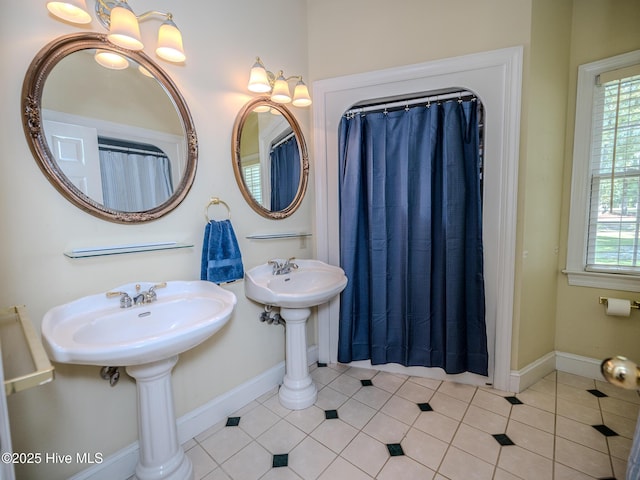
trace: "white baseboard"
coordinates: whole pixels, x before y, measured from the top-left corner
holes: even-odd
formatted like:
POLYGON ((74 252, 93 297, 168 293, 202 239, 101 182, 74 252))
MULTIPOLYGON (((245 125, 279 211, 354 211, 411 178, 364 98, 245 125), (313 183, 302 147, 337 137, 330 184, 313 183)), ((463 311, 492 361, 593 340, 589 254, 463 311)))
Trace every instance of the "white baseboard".
POLYGON ((556 352, 556 370, 574 374, 593 379, 604 380, 600 368, 602 360, 595 359, 563 352, 556 352))
POLYGON ((513 392, 521 392, 547 375, 555 370, 598 380, 603 380, 600 370, 601 360, 586 357, 564 352, 553 351, 549 353, 518 371, 511 371, 510 378, 510 386, 509 390, 513 392))

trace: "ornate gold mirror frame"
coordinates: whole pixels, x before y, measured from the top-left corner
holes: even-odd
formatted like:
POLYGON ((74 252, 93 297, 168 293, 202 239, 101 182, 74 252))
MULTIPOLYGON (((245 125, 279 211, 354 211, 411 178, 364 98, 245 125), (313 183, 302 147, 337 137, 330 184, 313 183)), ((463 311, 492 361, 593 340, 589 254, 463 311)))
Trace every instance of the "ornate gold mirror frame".
POLYGON ((194 181, 197 166, 198 144, 195 128, 185 100, 172 80, 153 60, 143 53, 122 49, 108 42, 105 34, 93 33, 81 33, 63 36, 46 45, 35 57, 28 69, 23 85, 22 94, 21 112, 26 139, 39 166, 47 178, 62 195, 73 204, 86 212, 104 220, 118 223, 133 224, 151 221, 165 215, 174 209, 184 200, 194 181), (78 51, 94 49, 113 51, 134 61, 145 69, 157 80, 173 103, 183 127, 186 148, 185 157, 185 168, 171 196, 163 203, 148 210, 131 212, 114 210, 107 207, 86 195, 74 185, 61 169, 51 151, 45 137, 42 119, 42 98, 44 86, 48 76, 57 64, 68 55, 78 51))
MULTIPOLYGON (((297 120, 286 106, 273 102, 267 97, 260 97, 248 102, 239 112, 236 118, 232 134, 232 160, 235 177, 242 194, 252 209, 264 217, 272 219, 283 219, 293 214, 299 207, 305 195, 308 183, 309 165, 309 158, 305 140, 297 120), (297 141, 300 160, 300 176, 297 191, 289 205, 282 209, 273 211, 256 200, 252 195, 245 181, 242 169, 241 145, 244 128, 251 114, 261 111, 268 111, 271 109, 280 114, 288 123, 297 141)), ((264 113, 264 115, 273 115, 273 113, 264 113)))

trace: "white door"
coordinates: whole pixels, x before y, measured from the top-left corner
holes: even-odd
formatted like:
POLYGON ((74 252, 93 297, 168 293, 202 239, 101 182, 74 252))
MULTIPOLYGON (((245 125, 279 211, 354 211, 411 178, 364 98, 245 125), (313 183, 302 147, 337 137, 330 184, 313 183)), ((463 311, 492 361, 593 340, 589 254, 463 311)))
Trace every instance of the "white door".
POLYGON ((103 203, 102 188, 99 158, 97 129, 44 119, 43 123, 45 136, 50 149, 60 168, 70 181, 83 193, 99 203, 103 203))

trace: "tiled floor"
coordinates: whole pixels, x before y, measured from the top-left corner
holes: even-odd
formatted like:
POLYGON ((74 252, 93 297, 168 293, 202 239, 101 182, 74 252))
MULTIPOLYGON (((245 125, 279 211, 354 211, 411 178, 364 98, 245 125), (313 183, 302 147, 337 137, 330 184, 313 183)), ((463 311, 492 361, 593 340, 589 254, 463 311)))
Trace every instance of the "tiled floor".
POLYGON ((637 393, 618 389, 606 383, 560 372, 553 373, 525 391, 516 395, 489 389, 336 365, 313 368, 312 375, 319 388, 319 396, 315 405, 303 411, 292 411, 281 407, 275 390, 244 407, 227 420, 187 442, 185 448, 194 465, 196 479, 214 480, 293 479, 351 480, 372 479, 411 480, 415 479, 452 480, 494 479, 499 480, 522 479, 542 480, 623 479, 640 402, 637 393))

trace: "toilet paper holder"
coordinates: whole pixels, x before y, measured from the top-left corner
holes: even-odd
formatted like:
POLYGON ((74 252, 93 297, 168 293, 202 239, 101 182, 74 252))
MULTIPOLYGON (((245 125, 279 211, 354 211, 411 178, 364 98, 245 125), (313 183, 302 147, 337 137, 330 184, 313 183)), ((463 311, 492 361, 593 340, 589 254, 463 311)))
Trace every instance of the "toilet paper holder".
MULTIPOLYGON (((630 307, 633 309, 640 309, 640 302, 632 300, 630 302, 630 307)), ((608 301, 608 298, 606 297, 599 297, 599 304, 607 305, 608 301)))

